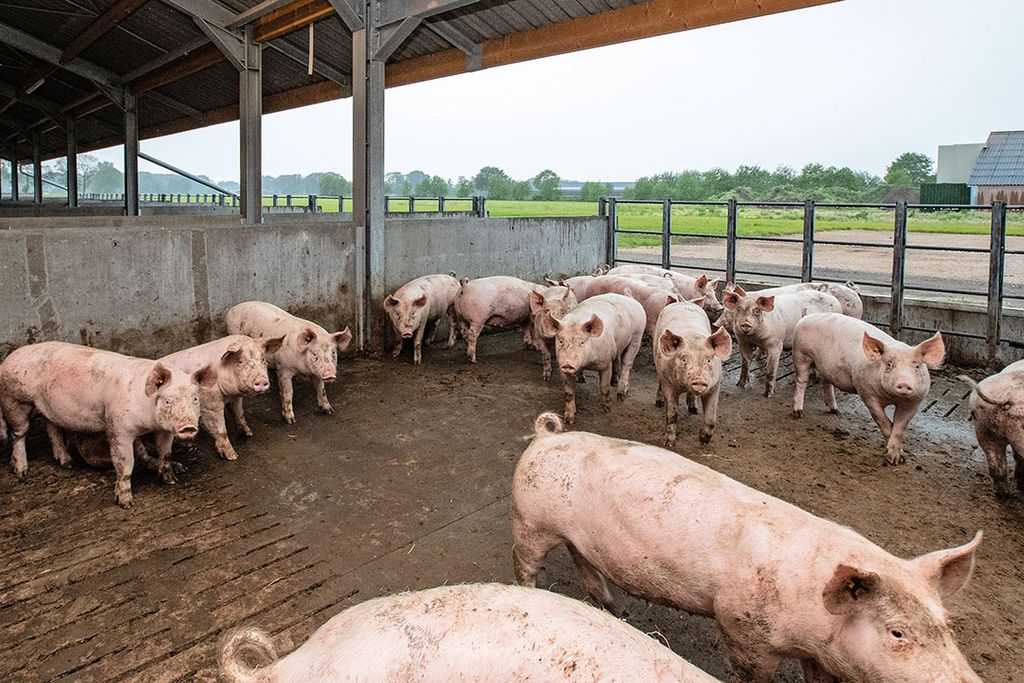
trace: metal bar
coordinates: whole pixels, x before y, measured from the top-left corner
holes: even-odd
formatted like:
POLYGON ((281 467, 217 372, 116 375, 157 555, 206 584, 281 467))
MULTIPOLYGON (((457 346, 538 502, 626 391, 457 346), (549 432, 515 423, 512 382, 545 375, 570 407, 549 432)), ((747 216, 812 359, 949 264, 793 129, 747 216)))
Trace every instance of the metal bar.
POLYGON ((801 268, 801 280, 804 282, 809 282, 813 280, 813 264, 815 229, 815 202, 809 198, 804 204, 802 257, 801 268))
POLYGON ((982 253, 987 254, 991 251, 985 248, 963 247, 943 246, 907 244, 905 248, 914 250, 925 251, 956 252, 965 253, 982 253))
POLYGON ((606 262, 610 265, 614 266, 617 261, 617 242, 618 224, 617 199, 613 197, 609 199, 608 210, 608 238, 606 248, 606 262))
POLYGON ((42 203, 43 197, 41 157, 41 144, 40 135, 37 133, 32 136, 33 156, 33 203, 42 203))
POLYGON ((902 328, 903 316, 905 269, 907 234, 907 201, 899 200, 896 205, 894 224, 893 250, 891 278, 890 327, 891 332, 894 337, 898 336, 902 328))
POLYGON ((598 198, 598 216, 603 217, 607 216, 607 199, 603 197, 598 198))
POLYGON ((664 200, 662 211, 662 267, 666 269, 670 268, 671 262, 671 213, 672 209, 670 200, 664 200))
POLYGON ((892 249, 892 244, 878 243, 845 241, 837 240, 827 240, 815 239, 815 245, 835 246, 860 247, 873 248, 892 249))
POLYGON ((752 241, 779 242, 786 242, 796 244, 802 244, 803 240, 802 239, 798 239, 783 237, 759 236, 737 236, 737 240, 752 241))
POLYGON ((988 359, 990 364, 994 363, 998 350, 1000 337, 1003 300, 1005 259, 1004 254, 1006 234, 1006 203, 1001 201, 995 201, 992 205, 990 252, 990 264, 988 290, 986 340, 988 348, 988 359))
POLYGON ((474 4, 478 0, 378 0, 379 10, 379 15, 377 19, 378 25, 382 26, 409 18, 417 18, 422 19, 474 4))
POLYGON ((672 232, 671 235, 674 237, 709 238, 714 239, 728 239, 727 235, 723 234, 703 233, 672 232))
POLYGON ((10 163, 11 165, 10 173, 12 182, 12 191, 11 195, 12 201, 16 202, 19 201, 19 185, 20 181, 19 176, 19 167, 17 159, 12 159, 10 163))
POLYGON ((727 282, 734 282, 736 273, 737 247, 737 202, 733 199, 729 199, 727 205, 727 235, 726 258, 726 267, 725 269, 727 282))
POLYGON ((245 223, 262 223, 262 177, 261 172, 262 126, 262 47, 253 41, 253 26, 246 25, 243 45, 244 57, 243 68, 239 71, 240 115, 240 164, 241 216, 245 223))
POLYGON ((136 93, 130 90, 126 89, 124 93, 124 190, 125 212, 127 216, 139 216, 138 156, 139 152, 138 127, 138 101, 136 93))
POLYGON ((143 159, 199 184, 214 190, 222 194, 236 196, 232 192, 221 187, 209 181, 170 164, 145 153, 140 150, 137 155, 143 159))
POLYGON ((227 24, 226 28, 233 30, 244 26, 255 20, 280 8, 292 2, 294 0, 263 0, 265 1, 237 14, 234 20, 227 24))
POLYGON ((66 171, 67 183, 67 202, 69 208, 78 208, 78 200, 77 163, 77 127, 74 119, 69 118, 66 125, 67 141, 66 171))

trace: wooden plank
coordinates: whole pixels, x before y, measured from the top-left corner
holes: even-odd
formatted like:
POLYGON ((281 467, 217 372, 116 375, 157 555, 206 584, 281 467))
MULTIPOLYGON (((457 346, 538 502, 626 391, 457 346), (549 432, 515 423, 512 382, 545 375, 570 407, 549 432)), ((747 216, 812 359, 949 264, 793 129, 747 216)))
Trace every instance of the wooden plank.
POLYGON ((326 0, 296 0, 288 5, 266 15, 255 21, 253 29, 253 37, 256 42, 265 42, 286 34, 320 20, 334 15, 333 6, 326 0))
POLYGON ((64 49, 60 60, 62 64, 66 63, 72 60, 115 26, 143 6, 148 0, 119 0, 92 23, 64 49))

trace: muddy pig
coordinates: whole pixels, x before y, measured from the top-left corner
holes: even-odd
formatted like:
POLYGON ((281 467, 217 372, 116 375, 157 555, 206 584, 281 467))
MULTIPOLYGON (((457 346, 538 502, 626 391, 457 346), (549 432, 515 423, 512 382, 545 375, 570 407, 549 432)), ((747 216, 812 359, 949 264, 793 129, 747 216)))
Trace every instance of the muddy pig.
POLYGON ((570 681, 711 683, 714 679, 637 629, 590 605, 547 591, 493 583, 454 585, 376 598, 347 609, 331 618, 294 652, 278 660, 270 635, 256 629, 240 629, 229 636, 220 653, 221 672, 233 683, 332 683, 340 681, 414 681, 421 683, 512 681, 570 681))
POLYGON ((723 361, 731 354, 732 342, 728 332, 720 328, 713 334, 706 311, 690 302, 679 302, 665 307, 660 316, 652 340, 655 366, 659 381, 657 405, 665 404, 667 425, 666 445, 672 446, 677 439, 678 403, 681 394, 685 394, 690 413, 696 413, 695 399, 699 396, 704 416, 700 437, 701 444, 709 443, 717 422, 717 412, 723 361))
POLYGON ((158 453, 158 470, 166 482, 174 483, 173 469, 167 460, 175 437, 190 439, 197 433, 200 414, 200 386, 211 388, 217 379, 208 365, 188 374, 157 361, 147 360, 62 342, 44 342, 19 348, 10 354, 0 367, 0 408, 10 428, 12 443, 12 467, 17 477, 22 478, 28 469, 25 440, 32 411, 37 410, 45 420, 54 456, 63 467, 71 463, 62 431, 103 433, 109 442, 116 478, 114 493, 116 502, 127 509, 132 504, 131 477, 134 465, 134 442, 143 435, 154 434, 158 453))
POLYGON ((590 296, 589 288, 591 284, 596 278, 596 276, 588 275, 582 275, 558 280, 554 280, 550 278, 545 278, 545 282, 550 286, 568 286, 571 290, 578 301, 582 301, 590 296))
MULTIPOLYGON (((821 291, 835 296, 841 305, 843 314, 859 319, 863 318, 863 302, 854 283, 849 281, 843 284, 816 282, 806 282, 789 285, 760 289, 753 292, 758 296, 766 296, 801 291, 821 291)), ((733 311, 726 308, 714 324, 719 327, 724 327, 730 334, 734 332, 732 324, 733 311)), ((741 297, 749 295, 740 285, 729 283, 725 287, 725 292, 734 291, 741 297)))
POLYGON ((631 368, 642 341, 646 322, 645 310, 638 302, 627 296, 612 293, 590 297, 560 319, 546 314, 543 323, 545 334, 555 337, 556 356, 563 377, 566 421, 575 422, 576 408, 576 374, 583 370, 595 370, 599 373, 602 404, 606 410, 610 409, 610 397, 613 369, 618 371, 617 393, 621 401, 628 393, 631 368))
POLYGON ((551 353, 554 346, 554 336, 548 336, 543 323, 544 317, 549 314, 555 317, 561 317, 574 308, 579 304, 569 285, 559 285, 531 292, 531 320, 528 327, 525 340, 527 344, 541 353, 543 365, 542 377, 545 381, 549 380, 551 373, 551 353))
POLYGON ((741 371, 737 386, 746 387, 749 375, 749 366, 755 349, 759 349, 765 353, 765 397, 771 397, 774 393, 778 364, 783 350, 792 347, 794 333, 797 322, 808 313, 841 311, 841 305, 835 297, 829 294, 812 290, 781 293, 777 295, 761 296, 756 293, 750 296, 743 296, 737 291, 728 291, 723 294, 726 308, 732 312, 733 329, 741 355, 741 371))
POLYGON ((399 338, 393 351, 393 357, 399 357, 405 339, 413 338, 414 364, 421 364, 422 358, 421 350, 425 335, 429 346, 441 316, 448 315, 449 327, 447 348, 454 348, 456 336, 456 325, 454 317, 454 301, 462 286, 452 273, 423 276, 412 280, 384 299, 384 307, 399 338), (426 334, 429 327, 431 334, 426 334))
MULTIPOLYGON (((659 315, 667 305, 680 301, 679 295, 675 293, 674 288, 670 291, 660 287, 654 287, 647 285, 642 281, 626 276, 607 275, 595 278, 589 289, 590 296, 606 293, 616 293, 631 297, 643 306, 646 318, 645 333, 653 338, 659 315)), ((668 284, 667 279, 662 280, 668 284)))
POLYGON ((970 384, 973 390, 970 401, 971 413, 974 419, 977 440, 985 454, 990 475, 998 497, 1005 498, 1009 496, 1006 450, 1009 446, 1015 462, 1014 475, 1017 489, 1024 492, 1024 359, 1009 365, 1000 372, 976 383, 970 377, 960 376, 962 380, 970 384))
POLYGON ((629 264, 610 269, 607 275, 655 275, 664 277, 671 281, 682 300, 702 299, 702 305, 709 314, 716 314, 722 311, 723 307, 717 297, 716 289, 719 279, 709 280, 706 275, 694 276, 687 275, 673 270, 667 270, 656 266, 637 264, 629 264))
MULTIPOLYGON (((471 280, 463 278, 461 290, 456 298, 455 313, 461 332, 467 343, 467 357, 475 364, 477 340, 486 326, 503 328, 528 325, 531 315, 530 292, 543 290, 544 286, 509 276, 490 276, 471 280)), ((528 343, 530 339, 524 335, 524 341, 528 343)))
POLYGON ((347 349, 353 337, 348 327, 339 332, 329 333, 322 327, 314 323, 292 315, 272 304, 258 301, 250 301, 235 305, 226 314, 225 321, 229 333, 268 338, 284 337, 284 342, 276 352, 267 354, 267 366, 276 369, 277 374, 283 420, 290 425, 295 423, 293 406, 293 376, 308 376, 314 382, 319 409, 328 415, 334 412, 326 394, 325 384, 333 383, 337 375, 337 353, 347 349))
POLYGON ((929 368, 940 366, 945 356, 944 344, 940 333, 912 347, 894 339, 869 323, 836 313, 820 313, 804 317, 797 326, 793 350, 793 356, 796 379, 793 406, 793 417, 802 417, 806 390, 812 367, 821 381, 826 406, 832 414, 838 412, 834 389, 859 394, 887 441, 886 461, 893 465, 905 462, 902 446, 903 434, 930 388, 929 368), (894 405, 893 419, 888 418, 886 407, 894 405))
POLYGON ((715 618, 722 632, 736 681, 768 683, 783 659, 800 659, 808 683, 981 683, 954 642, 943 603, 968 583, 982 532, 966 545, 905 560, 894 556, 853 531, 753 489, 675 453, 652 446, 583 432, 563 433, 559 417, 549 413, 537 418, 534 439, 516 466, 512 490, 513 571, 519 584, 533 587, 548 550, 565 543, 590 594, 606 606, 613 607, 607 580, 639 598, 715 618))

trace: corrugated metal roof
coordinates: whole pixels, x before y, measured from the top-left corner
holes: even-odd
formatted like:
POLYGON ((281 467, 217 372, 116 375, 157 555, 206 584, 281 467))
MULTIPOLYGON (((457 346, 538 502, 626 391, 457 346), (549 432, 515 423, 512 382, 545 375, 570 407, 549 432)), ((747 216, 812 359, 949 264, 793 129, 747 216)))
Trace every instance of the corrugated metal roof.
POLYGON ((1024 185, 1024 130, 1016 131, 998 131, 990 133, 987 143, 976 159, 969 181, 969 185, 1024 185))

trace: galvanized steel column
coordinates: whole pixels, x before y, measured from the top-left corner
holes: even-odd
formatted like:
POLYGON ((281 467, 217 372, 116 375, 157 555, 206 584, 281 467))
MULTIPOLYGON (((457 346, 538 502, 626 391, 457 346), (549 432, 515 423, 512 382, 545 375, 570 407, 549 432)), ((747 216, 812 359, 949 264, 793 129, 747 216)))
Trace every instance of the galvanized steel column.
POLYGON ((239 73, 240 113, 240 173, 241 215, 244 222, 251 223, 262 223, 261 147, 262 141, 262 61, 261 57, 262 47, 251 39, 253 28, 251 24, 245 28, 244 50, 245 62, 239 73))
POLYGON ((905 269, 907 236, 907 202, 899 199, 896 204, 894 224, 893 253, 890 311, 890 333, 893 337, 897 337, 902 329, 903 314, 905 269))
POLYGON ((672 207, 671 200, 665 198, 662 209, 663 213, 662 219, 662 267, 665 269, 671 269, 671 217, 672 207))
POLYGON ((988 288, 986 341, 988 349, 988 360, 990 364, 994 362, 999 348, 1004 287, 1005 257, 1006 203, 1001 201, 994 201, 992 207, 990 250, 990 270, 988 288))
POLYGON ((77 164, 77 131, 76 122, 74 118, 69 117, 66 122, 67 142, 67 158, 66 162, 67 174, 66 184, 67 190, 67 201, 69 209, 78 207, 77 164))
POLYGON ((124 129, 125 133, 124 152, 124 199, 125 215, 130 216, 139 216, 138 154, 139 150, 138 129, 138 99, 135 93, 126 89, 124 93, 124 129))
POLYGON ((11 176, 12 186, 11 199, 15 202, 19 201, 19 184, 20 180, 19 175, 19 168, 17 156, 17 149, 14 153, 15 155, 11 162, 11 176))
POLYGON ((737 203, 735 199, 728 199, 727 207, 726 278, 727 283, 736 283, 737 246, 738 224, 737 203))
POLYGON ((33 154, 33 201, 36 203, 42 203, 43 199, 43 181, 41 163, 41 144, 40 135, 37 133, 32 136, 33 154))
POLYGON ((804 211, 801 277, 802 282, 809 282, 813 280, 813 262, 815 231, 815 204, 814 200, 805 200, 804 211))
POLYGON ((353 220, 359 228, 357 247, 361 257, 356 259, 361 271, 357 281, 360 285, 361 317, 359 322, 360 346, 365 351, 383 352, 385 330, 382 303, 385 295, 384 266, 385 255, 383 242, 385 222, 384 141, 384 62, 372 57, 380 39, 376 28, 378 7, 376 2, 365 2, 365 27, 353 33, 353 220))

